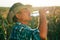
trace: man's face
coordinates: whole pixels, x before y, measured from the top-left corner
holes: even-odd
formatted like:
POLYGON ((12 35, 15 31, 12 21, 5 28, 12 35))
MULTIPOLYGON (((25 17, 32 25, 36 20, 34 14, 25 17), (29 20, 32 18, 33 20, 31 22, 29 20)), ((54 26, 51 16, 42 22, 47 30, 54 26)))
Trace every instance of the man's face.
POLYGON ((21 11, 20 17, 21 15, 20 20, 26 21, 30 21, 31 20, 30 11, 28 9, 24 8, 25 9, 21 9, 21 10, 20 13, 21 11))

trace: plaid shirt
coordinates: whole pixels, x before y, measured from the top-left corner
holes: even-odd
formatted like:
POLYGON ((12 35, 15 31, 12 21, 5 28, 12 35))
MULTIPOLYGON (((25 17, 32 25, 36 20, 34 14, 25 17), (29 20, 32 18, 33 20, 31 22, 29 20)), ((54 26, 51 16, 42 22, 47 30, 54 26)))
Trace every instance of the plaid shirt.
POLYGON ((18 22, 13 26, 12 30, 9 40, 40 40, 39 31, 38 29, 32 29, 26 25, 22 24, 18 22))

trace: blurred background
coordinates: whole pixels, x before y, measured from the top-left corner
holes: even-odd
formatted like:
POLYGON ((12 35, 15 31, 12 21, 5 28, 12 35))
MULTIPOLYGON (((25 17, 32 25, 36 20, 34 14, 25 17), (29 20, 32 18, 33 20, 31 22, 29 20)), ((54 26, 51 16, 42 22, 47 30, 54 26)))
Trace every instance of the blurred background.
POLYGON ((39 11, 38 13, 39 9, 44 8, 49 9, 46 11, 46 15, 48 27, 48 31, 47 40, 60 40, 60 34, 59 36, 60 32, 60 1, 58 0, 49 0, 51 1, 45 0, 41 0, 43 1, 39 0, 34 1, 36 0, 31 1, 33 0, 28 1, 30 0, 19 0, 21 1, 17 0, 12 0, 14 1, 10 0, 12 1, 8 0, 4 0, 6 1, 3 0, 1 1, 0 2, 0 40, 8 40, 9 38, 9 37, 11 30, 13 24, 9 24, 7 19, 7 15, 9 12, 9 10, 14 3, 21 3, 28 6, 27 7, 27 8, 31 8, 31 7, 33 8, 29 10, 31 10, 31 14, 32 20, 30 24, 31 24, 30 27, 32 28, 37 28, 39 25, 39 11), (34 27, 32 27, 32 26, 33 26, 34 27))

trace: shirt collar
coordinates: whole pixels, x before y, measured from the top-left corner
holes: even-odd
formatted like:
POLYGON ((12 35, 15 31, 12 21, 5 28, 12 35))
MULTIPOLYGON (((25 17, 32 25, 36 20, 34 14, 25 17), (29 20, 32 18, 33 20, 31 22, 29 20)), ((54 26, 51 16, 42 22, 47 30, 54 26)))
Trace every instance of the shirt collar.
POLYGON ((21 25, 21 23, 20 22, 16 22, 16 24, 21 25))

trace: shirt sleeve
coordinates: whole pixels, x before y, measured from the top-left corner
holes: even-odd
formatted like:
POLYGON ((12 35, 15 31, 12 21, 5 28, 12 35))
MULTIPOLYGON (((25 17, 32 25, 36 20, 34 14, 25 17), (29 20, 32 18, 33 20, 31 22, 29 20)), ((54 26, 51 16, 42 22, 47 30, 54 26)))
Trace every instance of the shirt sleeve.
POLYGON ((37 29, 36 28, 33 32, 33 39, 36 40, 41 40, 39 34, 39 30, 37 29))

